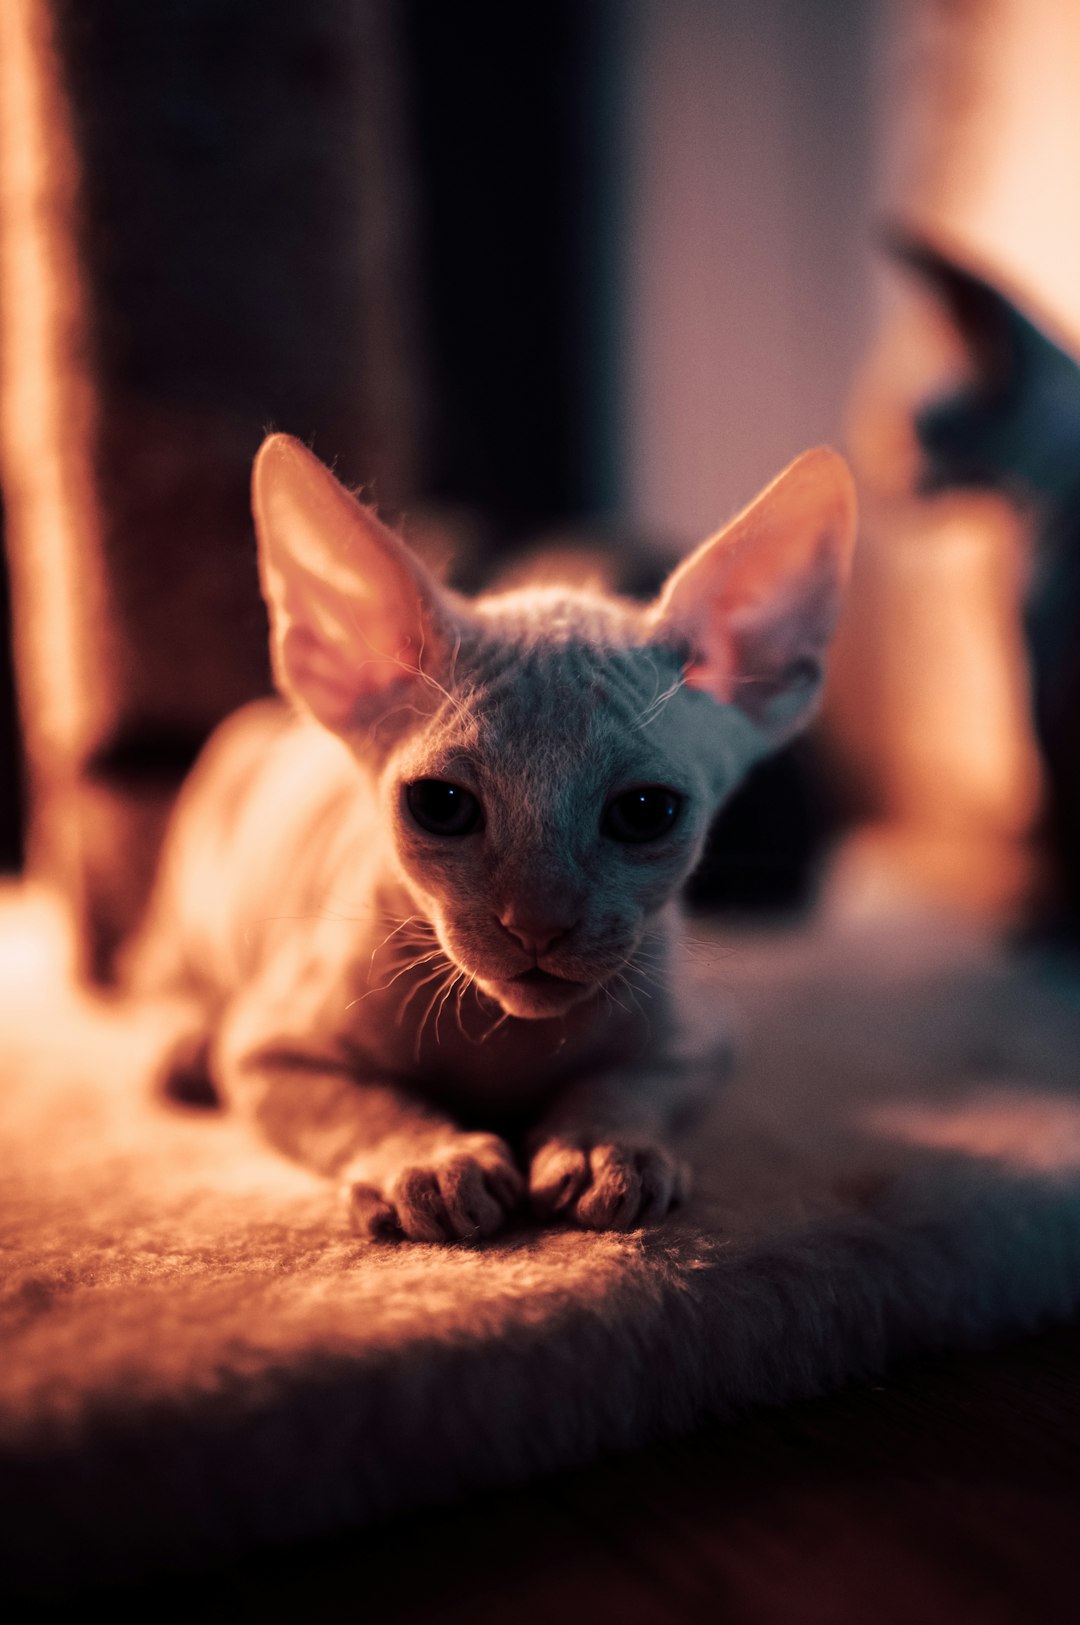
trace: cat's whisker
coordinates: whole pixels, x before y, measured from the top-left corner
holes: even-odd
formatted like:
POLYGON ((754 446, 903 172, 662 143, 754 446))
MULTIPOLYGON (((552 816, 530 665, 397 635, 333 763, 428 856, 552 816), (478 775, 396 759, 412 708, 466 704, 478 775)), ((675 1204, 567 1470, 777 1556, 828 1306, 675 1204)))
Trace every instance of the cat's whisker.
POLYGON ((458 967, 455 974, 447 984, 437 1007, 434 1020, 434 1030, 435 1040, 437 1045, 441 1043, 440 1030, 440 1022, 443 1011, 456 986, 460 985, 468 974, 458 967))
POLYGON ((417 922, 427 923, 422 916, 414 914, 402 920, 373 948, 371 958, 373 963, 376 954, 393 938, 397 936, 408 927, 417 922))
POLYGON ((436 949, 418 958, 408 957, 386 981, 368 989, 344 1007, 346 1011, 363 1002, 373 994, 386 991, 410 970, 419 968, 442 955, 442 949, 436 949))
POLYGON ((441 948, 437 948, 424 955, 406 960, 394 973, 383 986, 390 987, 403 975, 411 969, 418 969, 434 960, 443 956, 441 948))
MULTIPOLYGON (((402 950, 406 956, 406 963, 415 962, 413 955, 413 947, 422 947, 421 942, 411 942, 407 936, 390 948, 390 954, 385 955, 390 962, 387 968, 398 963, 398 955, 402 950)), ((375 955, 380 954, 400 930, 402 926, 398 926, 398 931, 391 931, 390 936, 385 936, 377 947, 373 948, 367 963, 367 974, 370 978, 375 972, 375 955)))
POLYGON ((714 937, 702 936, 688 930, 683 933, 683 941, 696 947, 713 951, 720 958, 736 958, 739 954, 739 948, 733 944, 714 937))
POLYGON ((600 984, 600 990, 608 999, 613 1004, 626 1015, 629 1016, 632 1012, 615 995, 611 990, 609 983, 605 982, 600 984))
POLYGON ((667 967, 669 957, 665 949, 641 946, 618 967, 620 971, 629 971, 636 970, 656 981, 660 979, 667 967))
POLYGON ((661 693, 655 696, 653 700, 643 709, 634 725, 635 731, 639 731, 647 725, 680 690, 684 686, 685 678, 681 672, 674 681, 661 693))
POLYGON ((653 995, 644 985, 635 984, 632 978, 633 973, 636 969, 643 977, 646 973, 644 968, 639 966, 630 966, 615 974, 617 979, 621 981, 631 992, 652 1001, 653 995))
POLYGON ((396 945, 386 956, 386 968, 394 968, 401 965, 418 965, 443 952, 440 943, 429 944, 424 942, 410 943, 404 942, 396 945))
POLYGON ((487 1042, 493 1035, 497 1031, 509 1020, 509 1013, 503 1009, 495 1020, 483 1033, 478 1041, 481 1045, 487 1042))
POLYGON ((366 739, 369 747, 373 747, 380 728, 386 725, 391 719, 403 714, 410 715, 422 720, 425 714, 421 708, 412 703, 403 702, 398 705, 389 708, 378 716, 368 727, 366 733, 366 739))
POLYGON ((635 1009, 644 1017, 645 1013, 640 1002, 640 996, 651 1000, 651 995, 643 988, 636 987, 630 978, 626 971, 620 971, 612 978, 626 993, 635 1009))
MULTIPOLYGON (((425 641, 422 636, 417 658, 417 671, 422 680, 444 697, 458 715, 468 716, 468 709, 454 694, 423 668, 423 660, 425 641)), ((456 664, 461 642, 460 633, 456 633, 452 660, 450 670, 456 672, 456 664)))
MULTIPOLYGON (((389 657, 375 647, 364 631, 355 612, 349 609, 354 623, 354 628, 360 640, 370 648, 380 662, 396 665, 412 679, 418 679, 441 695, 450 705, 458 715, 467 716, 468 710, 461 700, 442 684, 429 672, 424 669, 423 660, 425 649, 425 640, 421 638, 416 664, 412 665, 398 657, 389 657)), ((451 670, 455 669, 460 646, 460 633, 455 642, 451 670)), ((413 706, 404 706, 396 709, 408 709, 420 714, 419 709, 413 706)))
POLYGON ((464 1025, 462 1008, 464 996, 475 983, 475 976, 469 973, 464 978, 459 985, 455 1005, 455 1018, 459 1033, 469 1043, 475 1042, 467 1032, 464 1025))
POLYGON ((461 1023, 462 1007, 463 999, 472 987, 474 980, 473 974, 463 969, 458 982, 455 995, 455 1017, 459 1028, 461 1023))
POLYGON ((438 965, 435 969, 426 976, 419 979, 404 997, 397 1013, 396 1024, 399 1028, 403 1026, 406 1014, 410 1004, 420 991, 446 974, 442 965, 438 965))
POLYGON ((360 924, 366 923, 363 917, 336 913, 325 909, 316 909, 307 912, 291 914, 278 914, 259 916, 250 919, 245 929, 250 930, 257 926, 271 923, 286 922, 295 923, 316 920, 333 920, 341 923, 360 924))
POLYGON ((433 956, 443 960, 443 964, 438 964, 425 976, 420 978, 406 996, 405 1003, 414 997, 418 991, 429 984, 438 976, 442 974, 444 969, 449 962, 445 960, 445 956, 440 954, 433 956))
MULTIPOLYGON (((452 964, 448 964, 446 971, 441 972, 434 991, 417 1026, 414 1048, 414 1060, 419 1063, 425 1029, 438 1001, 445 993, 448 984, 451 988, 459 973, 457 967, 452 964)), ((436 1019, 435 1036, 438 1044, 438 1028, 436 1019)))
POLYGON ((710 939, 697 937, 690 933, 685 933, 680 943, 679 951, 695 964, 712 968, 738 957, 738 949, 710 939))

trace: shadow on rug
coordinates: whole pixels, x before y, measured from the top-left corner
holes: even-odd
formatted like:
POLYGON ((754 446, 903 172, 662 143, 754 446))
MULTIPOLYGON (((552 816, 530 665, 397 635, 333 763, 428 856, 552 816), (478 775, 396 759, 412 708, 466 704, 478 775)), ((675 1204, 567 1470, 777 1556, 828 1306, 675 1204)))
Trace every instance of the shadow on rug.
POLYGON ((906 1352, 970 1345, 1070 1316, 1080 1303, 1080 975, 1060 962, 1009 961, 991 947, 933 927, 698 941, 691 1002, 704 1027, 721 1004, 734 1013, 742 1060, 689 1141, 699 1192, 673 1223, 625 1236, 522 1228, 482 1247, 364 1246, 343 1232, 330 1190, 257 1144, 235 1120, 175 1112, 150 1100, 142 1081, 156 1037, 146 1023, 79 998, 60 978, 28 911, 12 903, 0 921, 3 964, 0 1223, 5 1262, 0 1299, 0 1556, 9 1577, 29 1586, 58 1587, 216 1560, 263 1542, 329 1533, 385 1512, 523 1479, 748 1407, 822 1392, 906 1352))

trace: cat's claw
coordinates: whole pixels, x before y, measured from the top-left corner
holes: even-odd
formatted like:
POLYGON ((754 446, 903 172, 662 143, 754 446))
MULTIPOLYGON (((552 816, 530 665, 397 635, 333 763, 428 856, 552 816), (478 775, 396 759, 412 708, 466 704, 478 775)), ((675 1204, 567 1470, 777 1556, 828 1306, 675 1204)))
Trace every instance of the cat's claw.
POLYGON ((596 1141, 592 1143, 558 1139, 543 1143, 532 1159, 529 1177, 530 1199, 535 1214, 546 1219, 564 1218, 584 1228, 626 1230, 663 1219, 688 1193, 687 1167, 662 1146, 648 1142, 596 1141))
POLYGON ((524 1196, 524 1181, 505 1142, 492 1134, 459 1135, 445 1146, 427 1152, 385 1177, 346 1178, 346 1196, 353 1228, 372 1240, 402 1239, 437 1243, 478 1239, 495 1233, 524 1196))

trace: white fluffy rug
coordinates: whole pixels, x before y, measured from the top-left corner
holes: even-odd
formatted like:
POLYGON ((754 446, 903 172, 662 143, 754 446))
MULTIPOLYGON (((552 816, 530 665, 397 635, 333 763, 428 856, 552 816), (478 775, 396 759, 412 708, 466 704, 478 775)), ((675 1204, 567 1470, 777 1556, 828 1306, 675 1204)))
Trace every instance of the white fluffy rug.
POLYGON ((700 1182, 692 1206, 663 1228, 622 1236, 522 1229, 482 1248, 364 1247, 340 1231, 329 1191, 255 1143, 235 1120, 169 1110, 149 1099, 142 1079, 154 1036, 145 1022, 80 1001, 64 983, 38 913, 12 901, 0 915, 0 1106, 3 1278, 0 1300, 0 1562, 9 1577, 58 1584, 202 1562, 267 1540, 336 1531, 379 1513, 533 1475, 751 1405, 820 1392, 910 1350, 970 1344, 1072 1315, 1080 1303, 1080 973, 1060 962, 1017 962, 942 927, 809 929, 795 936, 698 941, 695 1004, 704 1032, 724 1005, 735 1013, 742 1059, 690 1143, 700 1182))

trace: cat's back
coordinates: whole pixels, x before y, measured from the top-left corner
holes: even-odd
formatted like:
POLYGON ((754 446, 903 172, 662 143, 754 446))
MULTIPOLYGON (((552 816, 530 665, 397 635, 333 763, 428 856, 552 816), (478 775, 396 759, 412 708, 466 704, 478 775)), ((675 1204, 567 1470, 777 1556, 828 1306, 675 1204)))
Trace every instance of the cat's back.
POLYGON ((194 979, 227 991, 248 976, 286 921, 295 929, 307 918, 344 900, 333 897, 346 848, 363 848, 363 833, 375 817, 368 783, 340 740, 276 700, 262 700, 246 706, 226 719, 211 736, 182 790, 167 837, 147 928, 131 959, 131 981, 143 988, 194 979))

